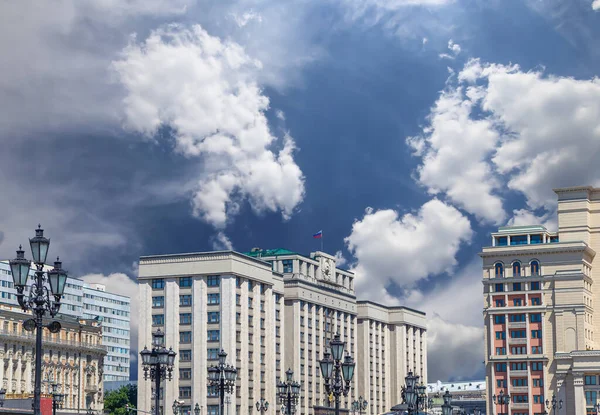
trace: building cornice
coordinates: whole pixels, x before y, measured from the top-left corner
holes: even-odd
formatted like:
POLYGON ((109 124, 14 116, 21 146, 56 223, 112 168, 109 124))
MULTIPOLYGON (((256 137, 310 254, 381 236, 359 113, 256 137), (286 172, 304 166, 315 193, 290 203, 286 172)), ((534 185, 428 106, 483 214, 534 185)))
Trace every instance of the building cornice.
POLYGON ((483 248, 483 251, 478 254, 481 258, 502 257, 513 257, 520 254, 537 255, 546 254, 569 253, 586 253, 593 258, 595 255, 595 251, 582 241, 576 242, 559 242, 544 244, 524 245, 502 246, 488 246, 483 248))
POLYGON ((215 261, 235 259, 243 261, 249 261, 261 266, 271 268, 270 264, 264 260, 248 256, 235 251, 211 251, 207 252, 184 253, 142 256, 140 258, 139 265, 164 264, 164 263, 183 262, 215 261))
POLYGON ((371 305, 382 308, 389 311, 404 310, 410 311, 419 314, 426 317, 426 313, 415 309, 404 306, 388 306, 368 300, 358 300, 357 302, 357 306, 360 305, 366 304, 371 305))

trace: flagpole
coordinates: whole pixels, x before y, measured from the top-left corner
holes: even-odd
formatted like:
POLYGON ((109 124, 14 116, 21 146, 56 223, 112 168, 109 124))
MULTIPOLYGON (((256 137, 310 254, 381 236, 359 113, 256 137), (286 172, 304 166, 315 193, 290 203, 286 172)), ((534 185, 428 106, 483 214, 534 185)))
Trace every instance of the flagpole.
POLYGON ((321 239, 320 237, 321 243, 321 252, 325 252, 323 250, 323 233, 321 230, 321 239))

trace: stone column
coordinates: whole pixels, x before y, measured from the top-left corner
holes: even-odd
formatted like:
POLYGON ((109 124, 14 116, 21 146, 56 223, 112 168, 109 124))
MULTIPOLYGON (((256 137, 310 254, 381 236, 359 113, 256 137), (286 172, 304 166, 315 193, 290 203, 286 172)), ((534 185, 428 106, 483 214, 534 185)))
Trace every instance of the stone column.
MULTIPOLYGON (((573 372, 574 396, 574 402, 575 414, 586 414, 586 405, 584 389, 584 380, 583 373, 579 372, 573 372)), ((557 397, 558 401, 561 399, 557 397)))

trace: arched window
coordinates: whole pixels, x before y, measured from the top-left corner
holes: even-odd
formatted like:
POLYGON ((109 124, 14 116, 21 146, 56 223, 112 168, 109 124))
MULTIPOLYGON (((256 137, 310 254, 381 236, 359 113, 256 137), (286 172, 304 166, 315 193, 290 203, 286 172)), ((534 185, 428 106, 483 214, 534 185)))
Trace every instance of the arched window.
POLYGON ((535 260, 533 261, 531 261, 530 265, 531 275, 534 276, 538 276, 540 275, 539 262, 535 260))
POLYGON ((513 277, 520 277, 521 275, 521 266, 520 262, 516 261, 517 262, 514 262, 512 266, 513 272, 513 277))
POLYGON ((495 266, 495 277, 497 278, 501 278, 504 276, 503 269, 503 264, 501 263, 496 263, 495 266))

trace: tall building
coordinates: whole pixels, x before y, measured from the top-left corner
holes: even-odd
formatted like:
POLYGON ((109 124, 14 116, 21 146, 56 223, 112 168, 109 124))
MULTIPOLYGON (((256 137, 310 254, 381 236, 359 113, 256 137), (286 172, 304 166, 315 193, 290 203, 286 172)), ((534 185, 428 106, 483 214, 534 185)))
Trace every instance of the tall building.
MULTIPOLYGON (((178 353, 174 370, 174 379, 163 383, 161 395, 168 409, 175 399, 184 400, 183 411, 188 414, 196 403, 209 415, 218 414, 218 397, 208 393, 207 366, 217 363, 217 354, 221 347, 228 353, 227 360, 238 368, 238 378, 230 414, 252 414, 255 403, 262 397, 271 403, 274 413, 281 413, 276 397, 276 383, 290 367, 294 372, 294 380, 301 382, 301 394, 296 414, 313 414, 313 408, 331 405, 322 382, 319 363, 331 339, 338 332, 354 359, 358 357, 359 325, 360 314, 354 291, 354 274, 337 267, 334 257, 321 251, 305 256, 283 249, 268 250, 254 249, 246 255, 231 251, 149 256, 140 257, 139 266, 140 303, 139 348, 151 345, 152 332, 159 328, 166 333, 165 343, 178 353)), ((368 398, 371 391, 377 389, 374 382, 385 379, 392 384, 397 364, 399 373, 405 373, 406 365, 415 365, 417 371, 426 372, 425 326, 423 314, 406 308, 388 308, 369 303, 364 310, 378 309, 379 314, 365 311, 363 328, 376 330, 377 352, 386 347, 400 355, 387 358, 376 358, 365 368, 358 362, 350 393, 342 399, 342 407, 349 408, 353 400, 362 395, 368 398), (369 385, 369 390, 361 391, 359 384, 369 385)), ((143 410, 150 410, 152 383, 139 379, 138 407, 143 410)), ((395 395, 390 393, 379 398, 382 412, 395 395)), ((138 373, 143 373, 140 361, 138 373)))
POLYGON ((419 383, 427 384, 427 349, 426 320, 425 313, 405 307, 388 307, 369 301, 357 301, 358 318, 357 355, 357 394, 362 396, 369 401, 366 412, 370 414, 381 414, 402 401, 400 394, 406 376, 410 370, 420 377, 419 383))
MULTIPOLYGON (((52 383, 58 383, 60 392, 64 394, 65 398, 61 412, 85 412, 88 408, 102 412, 103 408, 103 361, 106 354, 106 347, 102 345, 102 335, 99 321, 89 320, 63 315, 59 315, 44 322, 58 321, 63 328, 57 333, 53 334, 47 330, 43 330, 42 385, 42 393, 49 397, 52 383)), ((6 390, 7 407, 11 407, 10 401, 14 399, 29 399, 33 396, 34 380, 35 332, 25 332, 22 322, 31 316, 7 305, 0 305, 0 387, 6 390)))
POLYGON ((496 414, 543 414, 546 410, 544 402, 555 395, 557 400, 563 402, 563 414, 590 414, 599 397, 600 386, 600 330, 596 329, 600 321, 593 308, 599 301, 600 292, 595 281, 598 271, 594 270, 595 255, 600 245, 600 189, 589 187, 573 187, 554 190, 558 197, 558 233, 553 233, 539 225, 499 228, 498 232, 492 234, 491 246, 484 247, 480 255, 483 260, 484 305, 487 398, 488 412, 496 414), (511 395, 511 402, 507 405, 494 404, 493 397, 502 391, 511 395))
MULTIPOLYGON (((129 380, 130 374, 130 298, 119 294, 108 292, 102 284, 89 284, 79 279, 68 276, 64 294, 61 299, 60 313, 71 317, 87 319, 96 319, 102 323, 102 340, 106 350, 104 381, 124 381, 129 380)), ((0 261, 0 304, 8 305, 19 308, 8 261, 0 261)), ((34 275, 33 269, 29 274, 34 275)), ((47 270, 52 268, 47 266, 47 270)))

